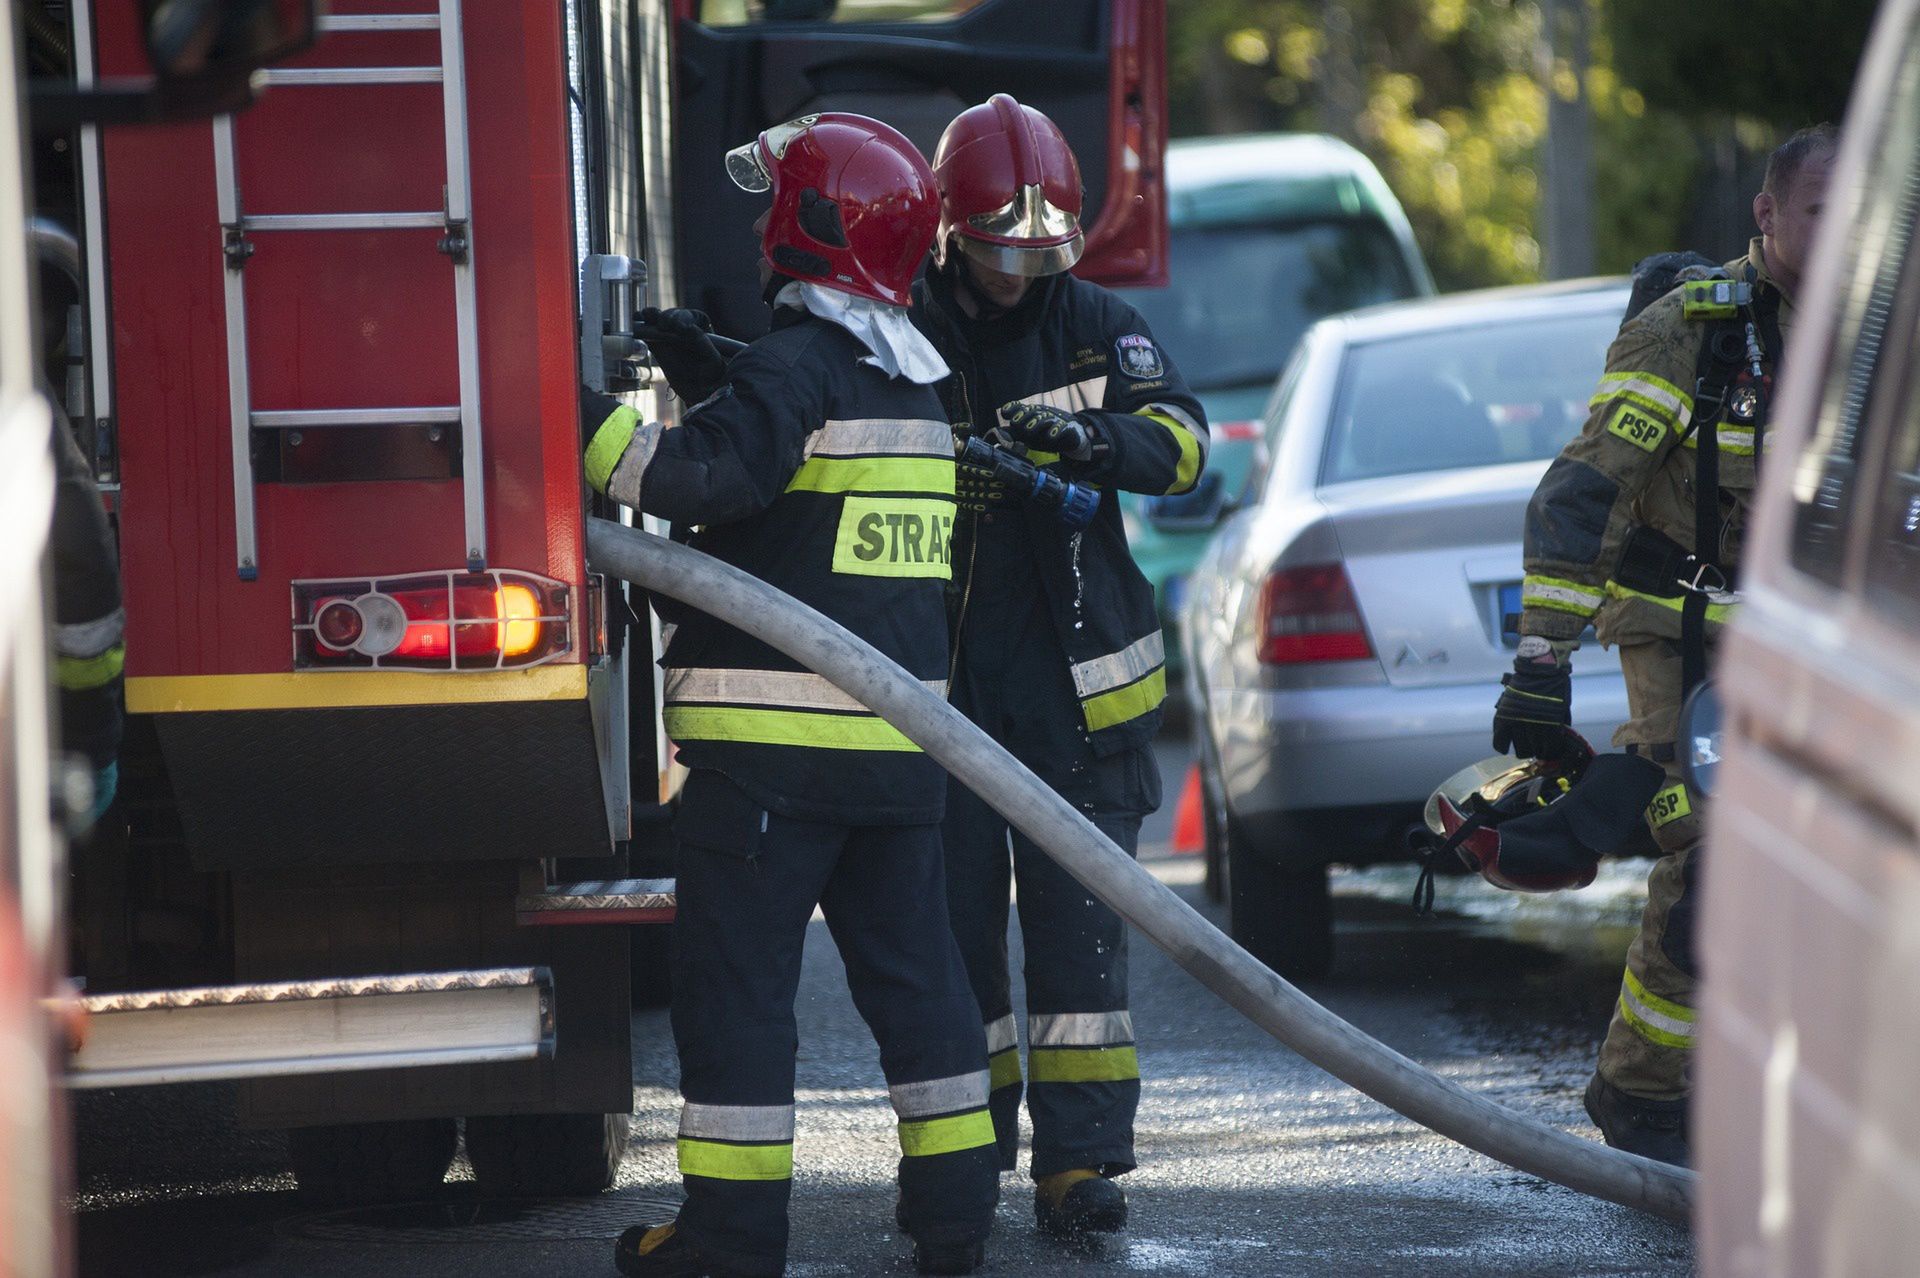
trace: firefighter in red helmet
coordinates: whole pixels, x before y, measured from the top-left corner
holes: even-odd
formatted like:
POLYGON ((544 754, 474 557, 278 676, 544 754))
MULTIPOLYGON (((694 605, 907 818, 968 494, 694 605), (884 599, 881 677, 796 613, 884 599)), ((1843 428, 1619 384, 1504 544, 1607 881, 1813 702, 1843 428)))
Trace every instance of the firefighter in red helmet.
MULTIPOLYGON (((900 1199, 921 1273, 970 1273, 981 1264, 998 1190, 984 1037, 945 913, 939 829, 947 792, 943 771, 886 722, 774 649, 694 609, 675 607, 665 657, 665 723, 691 773, 674 820, 679 888, 672 1021, 681 1068, 680 1166, 688 1197, 673 1224, 629 1229, 615 1249, 621 1272, 658 1278, 781 1274, 786 1258, 794 1131, 795 999, 804 935, 817 904, 842 952, 855 1003, 877 1036, 898 1122, 900 1199)), ((951 436, 934 386, 947 368, 906 317, 910 283, 938 224, 937 197, 925 158, 893 128, 858 115, 824 113, 772 128, 728 156, 729 175, 746 190, 772 192, 761 243, 773 331, 723 362, 693 311, 652 317, 676 337, 656 350, 676 392, 692 405, 671 431, 604 397, 588 410, 599 423, 585 458, 590 483, 626 504, 698 530, 691 543, 819 609, 935 688, 948 676, 944 607, 955 496, 951 436)))
MULTIPOLYGON (((1066 274, 1084 252, 1081 175, 1067 140, 1045 115, 1001 93, 950 123, 934 156, 942 219, 932 267, 916 288, 913 315, 953 370, 941 390, 959 442, 978 436, 1078 484, 1159 494, 1188 492, 1199 478, 1210 441, 1201 407, 1140 316, 1115 294, 1066 274)), ((950 610, 955 646, 952 702, 1079 808, 1121 847, 1133 852, 1142 820, 1162 797, 1151 749, 1165 693, 1164 653, 1152 591, 1130 555, 1117 502, 1108 493, 1083 526, 1001 488, 963 464, 950 610)), ((987 1030, 1001 1167, 1014 1167, 1023 1079, 1011 1004, 1006 935, 1010 879, 1017 880, 1027 996, 1027 1103, 1032 1122, 1036 1221, 1059 1237, 1121 1229, 1127 1200, 1112 1178, 1134 1168, 1133 1127, 1140 1085, 1127 992, 1125 925, 965 787, 952 786, 944 828, 950 911, 987 1030)))

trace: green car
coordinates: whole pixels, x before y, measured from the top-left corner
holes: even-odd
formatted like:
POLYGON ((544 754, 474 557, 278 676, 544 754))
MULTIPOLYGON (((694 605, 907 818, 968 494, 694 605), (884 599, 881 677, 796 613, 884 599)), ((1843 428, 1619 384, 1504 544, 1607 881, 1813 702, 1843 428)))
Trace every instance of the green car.
POLYGON ((1261 419, 1274 382, 1303 331, 1325 315, 1434 292, 1433 282, 1398 202, 1373 164, 1357 150, 1332 137, 1297 133, 1174 140, 1166 156, 1170 224, 1170 287, 1123 291, 1173 357, 1206 410, 1213 436, 1207 469, 1195 491, 1177 498, 1121 497, 1134 558, 1157 591, 1170 676, 1181 669, 1180 643, 1173 625, 1187 577, 1224 511, 1239 504, 1251 479, 1263 470, 1267 442, 1261 419))

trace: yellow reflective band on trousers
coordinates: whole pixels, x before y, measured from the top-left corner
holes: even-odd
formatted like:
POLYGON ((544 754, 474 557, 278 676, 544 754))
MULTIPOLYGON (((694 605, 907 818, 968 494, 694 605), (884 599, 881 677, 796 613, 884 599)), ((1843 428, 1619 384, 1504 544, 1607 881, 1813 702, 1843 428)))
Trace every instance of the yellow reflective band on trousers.
POLYGON ((1022 1075, 1019 1054, 1016 1048, 1010 1047, 989 1057, 990 1086, 995 1091, 1021 1083, 1022 1075))
POLYGON ((1165 672, 1161 667, 1136 683, 1086 699, 1082 703, 1085 722, 1092 732, 1112 727, 1155 710, 1166 697, 1165 672))
POLYGON ((1033 1083, 1116 1082, 1138 1080, 1140 1076, 1135 1046, 1092 1049, 1030 1049, 1029 1066, 1033 1083))
POLYGON ((1174 482, 1164 492, 1169 495, 1187 492, 1193 488, 1200 474, 1201 456, 1199 441, 1192 432, 1173 418, 1159 412, 1149 410, 1137 414, 1162 425, 1172 433, 1178 449, 1178 457, 1174 482))
MULTIPOLYGON (((1677 612, 1682 612, 1686 596, 1682 594, 1670 597, 1657 596, 1625 587, 1614 581, 1608 581, 1607 586, 1608 595, 1618 599, 1638 599, 1677 612)), ((1730 620, 1736 608, 1737 603, 1710 603, 1706 609, 1706 620, 1721 625, 1730 620)))
POLYGON ((864 457, 836 457, 816 455, 804 461, 787 485, 787 492, 804 491, 832 494, 861 492, 870 493, 903 493, 950 496, 955 493, 955 466, 950 458, 886 456, 864 457))
POLYGON ((992 1119, 988 1110, 983 1108, 956 1115, 925 1120, 903 1121, 898 1124, 899 1143, 903 1154, 908 1157, 926 1157, 993 1145, 996 1141, 992 1119))
POLYGON ((1629 967, 1625 973, 1618 1005, 1623 1017, 1632 1028, 1644 1038, 1659 1046, 1687 1050, 1695 1046, 1695 1010, 1650 994, 1629 967))
POLYGON ((679 1169, 683 1175, 738 1181, 774 1181, 791 1179, 793 1171, 793 1148, 791 1142, 774 1144, 735 1144, 682 1137, 678 1139, 679 1169))
POLYGON ((85 658, 60 656, 56 659, 56 680, 59 687, 66 691, 87 691, 105 686, 123 674, 125 655, 124 644, 116 644, 99 655, 85 658))
POLYGON ((1543 608, 1585 617, 1591 617, 1605 601, 1604 594, 1582 583, 1541 575, 1529 574, 1524 578, 1522 590, 1522 606, 1543 608))
POLYGON ((632 408, 622 405, 614 410, 596 430, 585 455, 585 472, 590 486, 597 492, 605 494, 619 460, 631 441, 638 425, 638 415, 632 408))
POLYGON ((707 740, 834 749, 916 752, 920 749, 887 722, 873 715, 851 715, 741 707, 668 705, 663 715, 667 736, 678 741, 707 740))

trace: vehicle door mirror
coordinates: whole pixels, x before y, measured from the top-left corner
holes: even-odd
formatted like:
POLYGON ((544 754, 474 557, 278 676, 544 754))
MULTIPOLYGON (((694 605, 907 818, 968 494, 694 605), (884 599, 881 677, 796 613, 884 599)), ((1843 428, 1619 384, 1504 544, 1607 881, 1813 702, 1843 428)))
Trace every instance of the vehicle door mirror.
POLYGON ((1717 784, 1717 772, 1720 764, 1723 736, 1723 706, 1714 682, 1709 680, 1696 687, 1686 700, 1681 712, 1678 748, 1684 781, 1702 797, 1711 797, 1717 784))
POLYGON ((1157 530, 1164 532, 1207 531, 1218 526, 1232 506, 1220 474, 1210 471, 1202 474, 1194 488, 1185 493, 1155 497, 1146 502, 1145 512, 1148 520, 1157 530))
POLYGON ((29 82, 29 113, 33 129, 40 134, 60 134, 84 124, 111 126, 173 122, 230 113, 250 105, 255 95, 255 72, 312 46, 320 31, 319 0, 139 0, 142 40, 153 77, 110 79, 82 87, 70 79, 36 78, 29 82))

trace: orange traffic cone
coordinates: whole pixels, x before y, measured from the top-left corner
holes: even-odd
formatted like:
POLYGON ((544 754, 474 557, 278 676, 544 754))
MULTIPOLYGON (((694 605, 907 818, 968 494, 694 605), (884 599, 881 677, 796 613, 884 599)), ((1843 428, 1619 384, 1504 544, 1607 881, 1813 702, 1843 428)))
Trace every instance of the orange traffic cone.
POLYGON ((1204 851, 1204 830, 1202 786, 1197 763, 1190 767, 1177 804, 1172 830, 1172 853, 1182 855, 1198 854, 1204 851))

